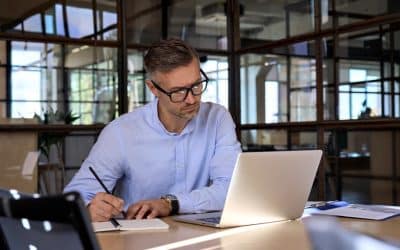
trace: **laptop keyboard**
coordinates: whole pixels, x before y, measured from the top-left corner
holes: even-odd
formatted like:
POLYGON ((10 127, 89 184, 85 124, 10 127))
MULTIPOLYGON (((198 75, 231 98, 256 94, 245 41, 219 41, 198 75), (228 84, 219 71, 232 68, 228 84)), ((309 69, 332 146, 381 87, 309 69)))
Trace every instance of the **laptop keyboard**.
POLYGON ((219 223, 221 218, 219 217, 210 217, 208 218, 202 218, 198 219, 198 220, 210 223, 218 224, 219 223))

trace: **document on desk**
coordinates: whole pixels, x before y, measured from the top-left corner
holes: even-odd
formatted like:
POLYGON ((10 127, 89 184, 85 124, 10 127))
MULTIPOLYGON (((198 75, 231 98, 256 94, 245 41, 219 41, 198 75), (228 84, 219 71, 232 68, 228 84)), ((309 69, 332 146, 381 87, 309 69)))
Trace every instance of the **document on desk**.
POLYGON ((169 228, 169 225, 161 220, 161 219, 156 218, 155 219, 151 219, 129 220, 117 220, 120 225, 121 226, 114 226, 112 222, 111 221, 101 222, 94 222, 92 223, 94 231, 94 232, 117 231, 124 231, 126 230, 133 231, 166 230, 169 228))
POLYGON ((336 216, 345 217, 366 219, 375 220, 383 220, 395 216, 400 215, 400 207, 395 206, 377 205, 348 204, 342 205, 345 203, 341 202, 339 206, 335 206, 335 202, 330 202, 325 206, 321 206, 313 208, 312 207, 310 213, 313 214, 329 215, 336 216))

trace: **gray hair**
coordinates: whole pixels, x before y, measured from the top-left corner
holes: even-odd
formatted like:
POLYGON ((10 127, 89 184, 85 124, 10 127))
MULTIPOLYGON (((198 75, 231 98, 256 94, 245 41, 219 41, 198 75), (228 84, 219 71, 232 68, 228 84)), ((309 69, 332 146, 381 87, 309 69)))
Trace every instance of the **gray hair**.
POLYGON ((150 76, 156 72, 167 73, 181 66, 185 66, 191 63, 195 59, 199 62, 199 57, 197 53, 191 46, 187 44, 183 41, 179 39, 174 38, 170 38, 153 44, 150 48, 146 54, 144 58, 144 66, 147 72, 150 76))

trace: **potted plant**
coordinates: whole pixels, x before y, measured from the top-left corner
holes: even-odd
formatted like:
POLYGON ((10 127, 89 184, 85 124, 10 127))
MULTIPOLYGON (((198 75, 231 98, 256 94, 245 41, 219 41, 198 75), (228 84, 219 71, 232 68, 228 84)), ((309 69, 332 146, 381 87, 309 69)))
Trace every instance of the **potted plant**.
MULTIPOLYGON (((63 144, 66 134, 62 133, 47 132, 43 132, 39 134, 38 141, 38 146, 46 161, 43 165, 47 166, 47 170, 48 169, 55 165, 50 163, 50 158, 52 150, 55 150, 56 155, 58 163, 57 164, 61 171, 61 189, 63 188, 65 179, 65 171, 63 157, 63 152, 62 148, 63 144)), ((81 117, 72 113, 71 111, 65 112, 57 110, 55 111, 50 107, 49 109, 43 112, 41 116, 35 113, 34 118, 37 119, 40 124, 73 124, 71 123, 81 117)), ((56 191, 62 191, 58 189, 56 184, 56 191)), ((48 192, 50 187, 46 187, 48 192)))

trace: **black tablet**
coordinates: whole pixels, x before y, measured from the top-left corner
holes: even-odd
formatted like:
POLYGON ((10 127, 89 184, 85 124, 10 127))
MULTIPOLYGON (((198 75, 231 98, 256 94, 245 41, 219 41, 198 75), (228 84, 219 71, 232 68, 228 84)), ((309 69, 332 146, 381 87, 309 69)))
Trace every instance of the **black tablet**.
POLYGON ((0 196, 0 239, 0 249, 56 249, 60 250, 93 249, 100 249, 97 239, 94 233, 88 212, 79 194, 74 192, 61 195, 41 197, 31 197, 27 196, 19 197, 11 197, 0 196))

